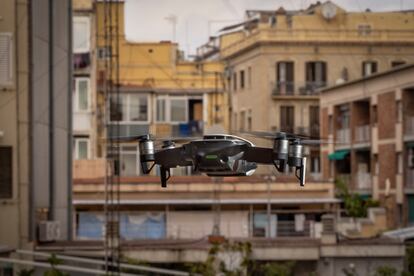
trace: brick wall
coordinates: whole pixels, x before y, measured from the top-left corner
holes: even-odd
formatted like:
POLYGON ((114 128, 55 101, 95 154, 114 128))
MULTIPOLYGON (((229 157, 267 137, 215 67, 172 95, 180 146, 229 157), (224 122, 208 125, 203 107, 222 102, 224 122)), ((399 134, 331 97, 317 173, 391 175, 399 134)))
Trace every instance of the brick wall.
POLYGON ((378 95, 378 104, 377 108, 378 112, 378 139, 387 139, 395 137, 395 125, 397 120, 396 115, 396 109, 395 92, 390 92, 378 95))

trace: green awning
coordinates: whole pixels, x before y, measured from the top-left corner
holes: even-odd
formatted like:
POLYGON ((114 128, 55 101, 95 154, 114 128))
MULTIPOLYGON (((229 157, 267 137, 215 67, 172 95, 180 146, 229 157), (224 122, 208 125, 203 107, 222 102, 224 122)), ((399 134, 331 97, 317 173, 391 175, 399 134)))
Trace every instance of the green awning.
POLYGON ((328 155, 329 160, 342 160, 346 157, 345 156, 349 154, 351 152, 348 150, 340 150, 338 151, 337 151, 333 153, 328 155))
POLYGON ((410 142, 406 143, 406 146, 409 148, 414 148, 414 142, 410 142))

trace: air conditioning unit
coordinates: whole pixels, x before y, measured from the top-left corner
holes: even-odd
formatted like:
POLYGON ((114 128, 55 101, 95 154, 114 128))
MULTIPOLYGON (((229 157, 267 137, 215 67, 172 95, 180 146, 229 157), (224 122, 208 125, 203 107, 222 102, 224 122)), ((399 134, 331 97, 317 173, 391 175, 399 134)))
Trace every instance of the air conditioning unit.
POLYGON ((38 230, 38 237, 40 242, 48 242, 58 240, 60 239, 60 223, 57 221, 42 221, 39 223, 38 230))

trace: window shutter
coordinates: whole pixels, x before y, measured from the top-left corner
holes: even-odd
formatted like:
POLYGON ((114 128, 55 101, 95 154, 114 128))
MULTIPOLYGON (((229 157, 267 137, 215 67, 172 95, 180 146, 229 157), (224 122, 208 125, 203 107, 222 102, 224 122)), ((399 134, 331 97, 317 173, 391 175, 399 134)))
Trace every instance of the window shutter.
POLYGON ((0 85, 11 85, 12 83, 12 35, 9 33, 0 33, 0 85))
POLYGON ((12 196, 12 148, 10 147, 0 147, 0 198, 4 199, 5 198, 11 198, 12 196))

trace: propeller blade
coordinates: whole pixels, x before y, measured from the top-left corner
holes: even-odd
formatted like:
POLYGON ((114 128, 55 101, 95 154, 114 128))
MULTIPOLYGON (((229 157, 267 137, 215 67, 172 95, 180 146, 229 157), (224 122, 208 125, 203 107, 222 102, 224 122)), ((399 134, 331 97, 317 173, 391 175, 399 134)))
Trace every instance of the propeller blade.
POLYGON ((177 143, 183 143, 190 142, 196 140, 202 139, 202 137, 192 136, 188 136, 190 137, 158 137, 153 140, 159 142, 169 141, 177 143))
POLYGON ((334 144, 338 145, 343 143, 333 141, 331 140, 317 139, 313 140, 309 140, 303 139, 305 140, 300 140, 300 143, 304 145, 315 145, 330 144, 334 144))
POLYGON ((275 132, 257 131, 245 131, 241 133, 267 139, 274 139, 282 137, 286 137, 288 139, 306 139, 304 138, 311 139, 320 139, 316 137, 313 137, 301 134, 297 134, 285 132, 275 132))

